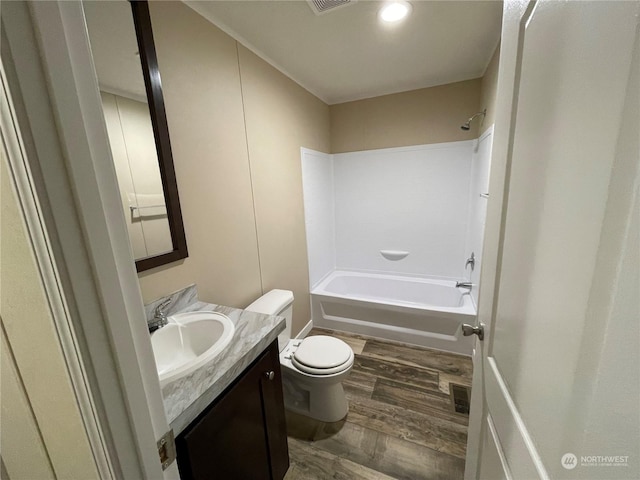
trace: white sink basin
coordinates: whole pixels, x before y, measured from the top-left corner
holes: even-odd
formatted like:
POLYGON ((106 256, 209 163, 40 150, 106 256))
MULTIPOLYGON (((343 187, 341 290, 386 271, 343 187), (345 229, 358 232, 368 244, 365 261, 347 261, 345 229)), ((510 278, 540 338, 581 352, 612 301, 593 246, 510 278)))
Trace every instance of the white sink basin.
POLYGON ((168 318, 169 323, 152 334, 151 341, 161 386, 165 385, 183 376, 187 375, 206 363, 222 352, 229 343, 235 330, 235 326, 227 316, 213 311, 200 311, 176 314, 168 318))

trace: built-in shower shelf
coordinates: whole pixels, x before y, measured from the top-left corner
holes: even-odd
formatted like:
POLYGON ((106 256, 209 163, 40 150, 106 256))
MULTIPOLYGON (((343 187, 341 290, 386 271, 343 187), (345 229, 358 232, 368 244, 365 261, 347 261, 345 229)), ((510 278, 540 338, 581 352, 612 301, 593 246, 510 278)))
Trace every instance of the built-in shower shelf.
POLYGON ((392 261, 397 261, 402 259, 408 256, 410 252, 406 251, 394 250, 380 250, 380 254, 386 259, 392 261))

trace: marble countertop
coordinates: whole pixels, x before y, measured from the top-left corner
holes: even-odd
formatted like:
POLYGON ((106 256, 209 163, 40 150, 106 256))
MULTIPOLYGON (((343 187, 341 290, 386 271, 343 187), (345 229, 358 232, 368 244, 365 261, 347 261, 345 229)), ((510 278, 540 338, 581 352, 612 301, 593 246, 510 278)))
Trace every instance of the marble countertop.
POLYGON ((152 318, 156 306, 169 297, 173 301, 165 311, 168 316, 181 312, 202 311, 215 311, 227 315, 236 327, 233 337, 227 348, 211 361, 190 374, 166 385, 162 389, 165 411, 176 436, 187 426, 241 374, 276 338, 285 327, 284 317, 266 315, 198 301, 196 286, 192 286, 146 305, 147 318, 152 318))

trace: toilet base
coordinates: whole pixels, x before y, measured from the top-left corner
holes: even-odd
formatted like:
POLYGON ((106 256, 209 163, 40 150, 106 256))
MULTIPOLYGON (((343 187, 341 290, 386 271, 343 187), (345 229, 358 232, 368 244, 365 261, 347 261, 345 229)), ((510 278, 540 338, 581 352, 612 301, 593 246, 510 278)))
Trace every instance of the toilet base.
POLYGON ((341 420, 347 415, 349 407, 341 381, 330 384, 322 383, 313 385, 310 381, 294 377, 283 368, 283 382, 284 400, 285 408, 293 412, 324 422, 336 422, 341 420))

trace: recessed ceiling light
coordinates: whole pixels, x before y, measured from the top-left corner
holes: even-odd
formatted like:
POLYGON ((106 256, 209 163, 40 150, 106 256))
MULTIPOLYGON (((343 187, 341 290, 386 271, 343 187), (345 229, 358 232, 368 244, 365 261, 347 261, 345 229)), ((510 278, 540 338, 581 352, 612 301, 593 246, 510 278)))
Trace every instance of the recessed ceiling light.
POLYGON ((410 13, 412 8, 410 3, 406 1, 402 0, 395 0, 385 4, 379 11, 379 15, 381 19, 386 22, 396 22, 403 19, 410 13))

